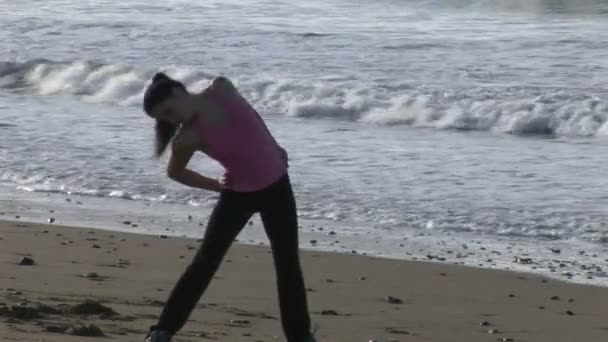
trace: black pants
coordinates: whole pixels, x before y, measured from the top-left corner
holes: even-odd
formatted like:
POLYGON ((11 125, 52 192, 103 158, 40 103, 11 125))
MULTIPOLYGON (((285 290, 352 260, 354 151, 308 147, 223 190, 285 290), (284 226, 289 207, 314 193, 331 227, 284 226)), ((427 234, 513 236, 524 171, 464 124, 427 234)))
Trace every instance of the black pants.
POLYGON ((263 190, 255 192, 242 193, 231 191, 222 192, 208 223, 201 246, 173 289, 162 312, 158 324, 153 328, 165 330, 172 336, 182 328, 217 270, 230 245, 254 213, 259 212, 271 245, 277 277, 281 317, 283 329, 289 342, 303 342, 310 334, 310 319, 307 306, 306 292, 298 253, 298 226, 295 201, 289 177, 285 175, 280 180, 263 190))

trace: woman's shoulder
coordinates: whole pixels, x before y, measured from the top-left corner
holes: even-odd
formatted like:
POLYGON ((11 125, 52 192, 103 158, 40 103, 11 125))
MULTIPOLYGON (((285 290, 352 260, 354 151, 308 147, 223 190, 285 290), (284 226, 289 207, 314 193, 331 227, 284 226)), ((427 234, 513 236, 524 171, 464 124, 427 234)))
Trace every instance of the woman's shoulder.
POLYGON ((227 77, 223 76, 219 75, 221 76, 217 76, 211 81, 210 88, 217 91, 224 93, 228 93, 235 92, 236 88, 232 82, 227 77))

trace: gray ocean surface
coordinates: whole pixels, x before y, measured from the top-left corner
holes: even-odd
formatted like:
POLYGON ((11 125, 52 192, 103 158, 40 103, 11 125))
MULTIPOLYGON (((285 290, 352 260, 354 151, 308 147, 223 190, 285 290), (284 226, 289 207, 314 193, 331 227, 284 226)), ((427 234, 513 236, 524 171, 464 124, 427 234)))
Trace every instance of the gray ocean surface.
MULTIPOLYGON (((350 252, 354 249, 376 255, 461 262, 475 266, 518 269, 579 281, 608 285, 608 162, 608 1, 532 1, 464 0, 451 2, 414 0, 348 1, 217 1, 169 0, 157 5, 146 1, 25 1, 0 1, 0 183, 0 219, 15 216, 45 221, 52 207, 59 223, 74 223, 146 233, 172 232, 177 235, 201 236, 203 223, 217 196, 172 183, 165 175, 166 158, 157 160, 152 157, 153 122, 141 112, 141 96, 151 76, 160 69, 185 82, 192 91, 203 89, 214 75, 229 76, 256 107, 292 158, 290 172, 295 187, 305 247, 350 252), (122 222, 126 220, 141 222, 136 228, 122 222)), ((220 176, 219 164, 199 154, 191 166, 207 175, 220 176)), ((265 240, 262 231, 256 227, 244 231, 244 240, 255 243, 265 240)))

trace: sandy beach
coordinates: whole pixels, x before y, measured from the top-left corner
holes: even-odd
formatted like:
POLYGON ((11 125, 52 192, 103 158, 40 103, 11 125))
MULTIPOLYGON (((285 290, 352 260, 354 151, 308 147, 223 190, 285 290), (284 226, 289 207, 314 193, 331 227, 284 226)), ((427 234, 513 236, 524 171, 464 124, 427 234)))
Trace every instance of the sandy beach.
MULTIPOLYGON (((309 293, 309 305, 319 341, 530 341, 599 342, 608 340, 608 288, 569 284, 532 275, 423 262, 391 260, 355 255, 302 251, 302 261, 309 293)), ((0 340, 5 341, 78 341, 89 340, 142 341, 148 326, 154 323, 163 303, 177 278, 189 262, 199 243, 192 239, 119 233, 102 230, 5 221, 0 223, 0 340), (104 336, 77 336, 100 334, 104 336)), ((285 341, 280 326, 272 258, 267 247, 234 244, 211 285, 183 330, 175 337, 175 341, 285 341)))

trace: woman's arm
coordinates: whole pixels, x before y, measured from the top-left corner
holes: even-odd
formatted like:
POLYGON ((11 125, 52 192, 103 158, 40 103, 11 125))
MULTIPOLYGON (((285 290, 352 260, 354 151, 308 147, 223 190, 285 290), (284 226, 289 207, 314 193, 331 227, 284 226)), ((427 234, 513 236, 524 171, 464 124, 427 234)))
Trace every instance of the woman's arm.
POLYGON ((218 180, 206 177, 198 173, 187 168, 188 163, 196 150, 192 146, 174 141, 168 165, 167 172, 168 177, 178 182, 187 186, 203 189, 211 191, 220 192, 226 188, 218 180))

